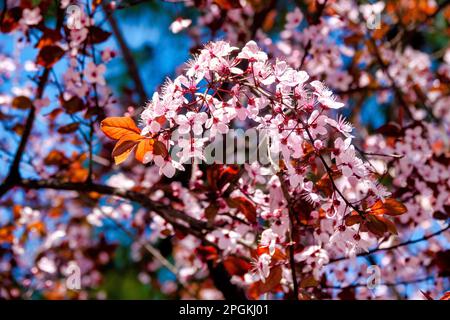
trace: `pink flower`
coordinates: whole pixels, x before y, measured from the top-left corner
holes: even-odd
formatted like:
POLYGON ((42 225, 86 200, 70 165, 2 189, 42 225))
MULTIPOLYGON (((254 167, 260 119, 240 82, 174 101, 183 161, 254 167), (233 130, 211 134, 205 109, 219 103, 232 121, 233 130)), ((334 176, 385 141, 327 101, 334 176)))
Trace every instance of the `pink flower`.
POLYGON ((91 83, 95 83, 101 85, 106 85, 105 80, 103 74, 105 73, 106 69, 105 65, 101 64, 100 65, 96 65, 92 62, 90 62, 87 66, 86 71, 85 69, 84 75, 86 79, 87 82, 91 83))
POLYGON ((259 61, 266 62, 268 58, 266 53, 260 50, 258 46, 255 41, 249 41, 237 56, 238 59, 247 59, 253 61, 259 61))
POLYGON ((257 260, 253 262, 253 272, 257 274, 262 282, 264 283, 267 278, 268 278, 270 274, 270 269, 271 257, 269 254, 263 253, 265 254, 260 255, 257 260))
POLYGON ((275 248, 278 237, 279 236, 270 229, 267 229, 262 232, 261 237, 260 243, 261 245, 269 248, 269 252, 272 257, 275 252, 275 248))
POLYGON ((40 13, 40 9, 41 8, 37 7, 33 9, 27 9, 29 8, 24 9, 22 13, 22 18, 21 22, 27 25, 37 25, 42 19, 42 17, 40 13))
POLYGON ((218 132, 220 134, 225 134, 229 131, 229 127, 228 124, 230 121, 223 107, 214 111, 212 117, 207 120, 205 126, 210 129, 211 136, 216 136, 218 132))
POLYGON ((101 53, 101 57, 103 62, 107 63, 108 62, 115 57, 116 57, 116 52, 110 48, 105 48, 101 53))
POLYGON ((204 112, 197 113, 188 111, 186 115, 179 115, 175 118, 175 122, 179 125, 178 132, 181 134, 187 134, 192 130, 195 135, 200 135, 203 131, 203 125, 208 118, 207 114, 204 112))
MULTIPOLYGON (((307 122, 310 134, 314 140, 318 135, 326 135, 328 130, 324 127, 327 125, 327 117, 323 115, 319 114, 319 110, 314 110, 311 114, 307 122)), ((305 138, 310 138, 307 136, 305 136, 305 138)))
POLYGON ((301 22, 303 19, 303 15, 301 11, 297 6, 293 12, 289 12, 286 16, 286 23, 285 28, 288 29, 294 29, 298 26, 299 26, 301 22))
POLYGON ((184 169, 181 165, 174 161, 168 158, 166 159, 159 155, 158 155, 153 158, 156 165, 160 168, 159 170, 159 174, 163 174, 167 177, 170 178, 174 176, 176 169, 183 171, 184 169))
POLYGON ((208 138, 190 138, 186 139, 182 138, 178 140, 177 146, 183 150, 176 155, 180 158, 180 163, 185 163, 191 159, 198 158, 196 159, 206 160, 203 150, 204 143, 208 138))
POLYGON ((226 251, 224 252, 228 252, 232 251, 236 248, 238 240, 241 236, 239 234, 231 230, 223 229, 215 229, 211 234, 214 238, 215 241, 220 249, 226 251))
POLYGON ((335 97, 334 97, 332 93, 322 82, 316 80, 310 83, 310 84, 315 90, 314 94, 318 97, 318 101, 324 106, 333 109, 337 109, 341 108, 345 105, 341 102, 337 102, 335 97))
POLYGON ((353 126, 348 122, 345 119, 342 115, 339 115, 339 117, 337 121, 329 118, 327 119, 326 120, 327 123, 335 128, 345 136, 348 138, 349 137, 354 137, 350 134, 353 130, 353 126))

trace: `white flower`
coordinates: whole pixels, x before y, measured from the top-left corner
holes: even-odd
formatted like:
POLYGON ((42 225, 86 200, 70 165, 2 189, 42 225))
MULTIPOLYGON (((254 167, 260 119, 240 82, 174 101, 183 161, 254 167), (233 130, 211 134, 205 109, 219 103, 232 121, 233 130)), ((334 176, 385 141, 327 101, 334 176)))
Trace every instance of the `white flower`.
POLYGON ((192 22, 193 21, 189 19, 177 18, 174 22, 173 21, 169 27, 169 28, 172 32, 176 34, 190 26, 192 22))

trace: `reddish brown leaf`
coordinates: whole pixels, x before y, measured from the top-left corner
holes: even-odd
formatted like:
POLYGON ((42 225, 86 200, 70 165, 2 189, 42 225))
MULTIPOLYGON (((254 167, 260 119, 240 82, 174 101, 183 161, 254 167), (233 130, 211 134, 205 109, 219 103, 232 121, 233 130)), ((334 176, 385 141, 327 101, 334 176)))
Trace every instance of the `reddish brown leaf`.
POLYGON ((241 6, 239 0, 214 0, 214 1, 220 8, 225 10, 229 10, 237 8, 241 8, 241 6))
POLYGON ((219 177, 217 182, 217 186, 220 190, 227 184, 231 182, 236 178, 239 173, 239 166, 235 165, 231 165, 221 170, 220 171, 219 177))
POLYGON ((67 125, 65 125, 59 128, 57 131, 62 134, 67 134, 72 133, 78 130, 80 124, 78 122, 74 122, 67 125))
POLYGON ((382 222, 386 225, 388 231, 393 234, 398 235, 398 232, 395 224, 390 220, 384 217, 382 217, 378 216, 377 219, 382 222))
POLYGON ((90 44, 96 44, 101 43, 105 41, 110 37, 111 33, 104 30, 96 26, 91 26, 88 28, 89 30, 88 40, 90 44))
POLYGON ((165 158, 168 156, 168 151, 164 143, 160 141, 154 141, 153 148, 153 152, 155 155, 159 155, 165 158))
POLYGON ((230 275, 233 275, 242 276, 248 272, 251 268, 251 264, 247 261, 236 257, 231 256, 225 259, 223 263, 225 268, 230 275))
POLYGON ((112 152, 112 157, 116 158, 117 157, 126 152, 130 149, 132 149, 140 142, 136 140, 127 140, 126 138, 124 139, 120 139, 116 144, 112 152))
POLYGON ((369 215, 368 214, 367 219, 367 220, 365 224, 367 227, 369 231, 378 236, 383 236, 388 229, 387 225, 383 222, 379 220, 377 216, 369 215))
POLYGON ((45 115, 47 117, 52 121, 56 119, 58 116, 59 115, 63 112, 63 109, 59 108, 56 108, 54 109, 49 113, 45 115))
POLYGON ((32 101, 27 97, 25 96, 17 96, 19 97, 15 97, 12 101, 12 107, 18 109, 27 110, 25 109, 30 109, 33 105, 32 101))
POLYGON ((200 259, 205 262, 211 260, 215 260, 219 258, 219 256, 216 249, 212 246, 200 246, 195 249, 196 254, 200 256, 200 259))
POLYGON ((66 165, 69 163, 69 159, 60 151, 58 150, 51 150, 48 155, 45 157, 44 162, 45 165, 56 165, 60 166, 62 165, 66 165))
POLYGON ((273 267, 272 267, 269 275, 267 279, 265 279, 265 282, 260 281, 259 285, 259 289, 260 293, 264 293, 269 292, 273 290, 279 285, 282 278, 282 270, 281 266, 275 266, 273 267))
POLYGON ((38 64, 46 68, 50 68, 57 62, 62 58, 65 52, 62 48, 56 45, 49 45, 44 47, 39 51, 39 53, 37 59, 37 64, 38 64))
POLYGON ((303 288, 314 287, 318 285, 320 283, 311 275, 310 275, 303 278, 300 283, 300 287, 303 288))
POLYGON ((77 96, 73 96, 73 97, 66 101, 62 100, 62 105, 68 114, 73 114, 82 110, 85 108, 85 105, 82 99, 77 96))
POLYGON ((19 26, 19 22, 22 17, 22 9, 19 7, 15 7, 6 11, 3 17, 2 23, 0 25, 0 31, 3 33, 8 33, 12 31, 18 27, 19 26))
POLYGON ((398 124, 394 123, 389 123, 379 127, 376 131, 376 133, 383 134, 381 135, 392 137, 397 137, 401 135, 401 128, 398 124))
POLYGON ((205 210, 205 216, 210 223, 212 223, 214 220, 218 212, 219 208, 217 204, 213 203, 211 203, 205 210))
POLYGON ((50 29, 46 28, 43 32, 43 34, 39 40, 36 46, 36 47, 40 49, 46 46, 52 45, 61 40, 63 38, 58 30, 50 29))
POLYGON ((257 217, 256 212, 256 208, 251 201, 244 197, 233 197, 235 198, 227 199, 227 201, 228 205, 233 208, 237 208, 238 210, 244 214, 248 221, 252 223, 256 223, 256 219, 257 217))

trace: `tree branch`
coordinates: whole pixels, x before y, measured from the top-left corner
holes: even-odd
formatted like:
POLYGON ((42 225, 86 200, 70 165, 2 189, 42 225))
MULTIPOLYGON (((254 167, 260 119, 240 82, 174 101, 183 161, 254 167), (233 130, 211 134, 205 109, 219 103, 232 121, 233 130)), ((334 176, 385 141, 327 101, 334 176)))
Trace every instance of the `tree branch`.
MULTIPOLYGON (((448 230, 450 227, 450 223, 448 226, 438 231, 433 233, 414 240, 409 240, 395 245, 385 248, 380 248, 380 247, 370 250, 367 252, 363 252, 356 255, 356 257, 362 257, 366 256, 383 251, 387 251, 395 249, 424 241, 425 241, 441 234, 448 230)), ((340 258, 330 259, 330 260, 327 265, 336 262, 346 260, 351 258, 348 257, 338 257, 340 258)))
POLYGON ((107 4, 102 0, 102 7, 104 11, 108 21, 112 29, 114 35, 118 43, 127 66, 130 76, 135 84, 135 88, 139 96, 140 101, 138 102, 143 105, 147 100, 147 96, 134 58, 129 48, 114 16, 112 12, 108 8, 107 4))

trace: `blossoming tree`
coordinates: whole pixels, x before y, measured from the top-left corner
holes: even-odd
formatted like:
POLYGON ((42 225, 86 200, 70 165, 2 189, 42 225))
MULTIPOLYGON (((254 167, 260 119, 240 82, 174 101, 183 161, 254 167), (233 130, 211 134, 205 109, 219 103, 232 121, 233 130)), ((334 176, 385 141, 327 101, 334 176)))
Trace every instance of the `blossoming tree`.
POLYGON ((176 3, 178 14, 167 28, 174 33, 185 33, 192 43, 191 58, 148 97, 137 63, 114 15, 140 5, 145 1, 6 1, 0 15, 2 38, 14 43, 12 48, 0 48, 0 104, 2 169, 0 239, 0 297, 99 298, 109 297, 102 288, 123 244, 127 242, 136 280, 167 298, 226 299, 400 299, 405 298, 448 299, 450 184, 450 96, 449 1, 386 1, 368 5, 348 0, 295 2, 207 0, 176 3), (125 61, 132 88, 119 93, 111 87, 107 70, 119 59, 125 61), (379 127, 360 115, 371 107, 385 110, 379 127), (69 282, 79 273, 79 286, 73 287, 69 282), (431 42, 432 34, 448 34, 431 42), (32 46, 34 58, 24 58, 32 46), (117 48, 109 43, 115 37, 117 48))

